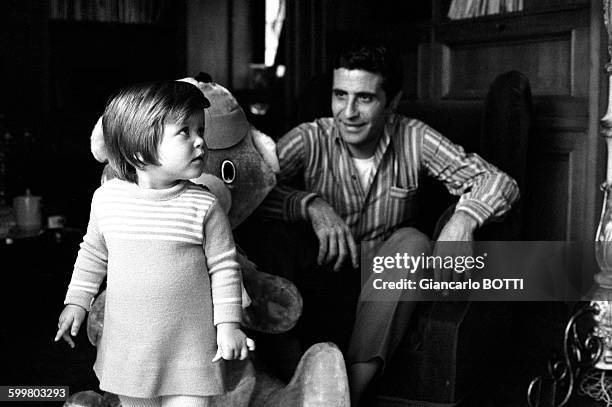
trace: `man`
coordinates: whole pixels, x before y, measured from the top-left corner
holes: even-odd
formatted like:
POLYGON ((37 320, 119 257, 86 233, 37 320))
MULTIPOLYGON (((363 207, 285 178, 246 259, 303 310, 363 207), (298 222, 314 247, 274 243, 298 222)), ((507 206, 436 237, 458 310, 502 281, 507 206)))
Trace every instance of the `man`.
MULTIPOLYGON (((438 241, 471 242, 476 228, 493 218, 504 215, 518 199, 519 193, 515 181, 475 154, 468 154, 422 122, 395 114, 395 109, 401 97, 402 69, 399 57, 383 46, 366 45, 351 48, 339 54, 334 61, 332 97, 332 118, 324 118, 296 127, 279 140, 277 147, 280 164, 279 185, 270 194, 259 213, 290 221, 308 221, 318 239, 317 265, 328 264, 348 278, 359 278, 359 254, 363 259, 399 253, 417 256, 431 252, 429 238, 413 227, 416 215, 414 198, 419 188, 419 175, 427 173, 444 183, 450 193, 461 196, 454 212, 439 234, 438 241), (303 190, 292 188, 288 182, 296 178, 304 184, 303 190)), ((380 371, 399 341, 415 305, 415 301, 359 301, 346 357, 353 405, 357 405, 364 390, 376 373, 380 371)), ((448 245, 435 245, 434 255, 447 255, 448 245)), ((315 271, 307 278, 315 280, 319 278, 315 271)), ((436 272, 435 279, 450 278, 436 272)), ((305 296, 305 310, 309 300, 305 296)))

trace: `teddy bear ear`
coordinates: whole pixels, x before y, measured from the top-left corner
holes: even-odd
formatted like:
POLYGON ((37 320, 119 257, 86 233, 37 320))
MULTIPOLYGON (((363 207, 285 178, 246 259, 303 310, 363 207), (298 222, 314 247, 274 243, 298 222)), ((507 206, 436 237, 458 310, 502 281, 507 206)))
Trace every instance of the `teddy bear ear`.
POLYGON ((212 78, 210 74, 203 72, 199 72, 194 78, 195 80, 199 82, 208 83, 212 82, 212 78))

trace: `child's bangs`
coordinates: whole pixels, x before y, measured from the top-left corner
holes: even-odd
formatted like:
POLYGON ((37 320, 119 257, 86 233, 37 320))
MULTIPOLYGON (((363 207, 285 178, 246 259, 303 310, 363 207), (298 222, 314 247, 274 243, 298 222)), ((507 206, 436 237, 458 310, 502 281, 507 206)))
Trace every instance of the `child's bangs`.
POLYGON ((209 107, 208 101, 200 91, 192 85, 184 84, 187 87, 180 90, 184 91, 182 100, 183 99, 181 103, 175 103, 170 108, 164 119, 164 123, 186 123, 192 115, 201 112, 206 108, 209 107))
POLYGON ((187 123, 191 115, 192 115, 200 110, 189 106, 177 106, 172 109, 165 115, 164 122, 165 124, 172 123, 176 123, 180 124, 187 123))
POLYGON ((187 123, 190 117, 197 113, 204 111, 204 107, 201 102, 200 104, 198 99, 193 98, 184 104, 179 106, 174 106, 166 115, 164 119, 164 123, 187 123))

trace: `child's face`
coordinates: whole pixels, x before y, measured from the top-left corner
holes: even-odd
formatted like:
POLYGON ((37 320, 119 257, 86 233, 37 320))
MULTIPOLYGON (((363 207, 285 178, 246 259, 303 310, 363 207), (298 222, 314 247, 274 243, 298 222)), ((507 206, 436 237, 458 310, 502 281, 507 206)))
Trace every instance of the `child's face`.
POLYGON ((159 188, 170 187, 180 180, 186 180, 199 177, 202 173, 208 151, 203 139, 205 119, 203 110, 190 116, 185 123, 165 123, 162 138, 158 148, 159 165, 149 165, 145 169, 148 187, 153 188, 159 188))

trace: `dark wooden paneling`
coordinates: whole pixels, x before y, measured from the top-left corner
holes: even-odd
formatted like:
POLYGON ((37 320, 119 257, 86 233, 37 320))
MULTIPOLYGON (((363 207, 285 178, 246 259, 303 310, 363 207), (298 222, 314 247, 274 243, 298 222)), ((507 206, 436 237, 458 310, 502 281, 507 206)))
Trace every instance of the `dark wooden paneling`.
POLYGON ((419 86, 418 81, 418 52, 415 48, 415 50, 411 50, 403 54, 402 56, 404 68, 404 77, 405 79, 403 85, 403 96, 407 98, 416 98, 418 94, 418 90, 419 86))
MULTIPOLYGON (((517 70, 528 76, 534 98, 534 132, 531 143, 536 146, 535 163, 529 173, 532 186, 528 192, 529 201, 530 239, 584 240, 591 238, 592 223, 587 217, 592 212, 586 207, 597 182, 591 183, 586 179, 588 170, 594 166, 586 154, 592 154, 591 139, 593 131, 587 105, 594 92, 590 90, 591 63, 596 63, 591 46, 593 26, 592 13, 586 1, 554 1, 541 8, 532 2, 525 12, 483 17, 474 19, 450 21, 442 15, 432 23, 432 41, 421 45, 419 51, 419 98, 454 101, 482 100, 495 76, 510 70, 517 70)), ((449 2, 442 0, 442 7, 449 2)))
POLYGON ((569 32, 579 27, 589 27, 590 23, 589 9, 585 7, 572 7, 563 9, 549 9, 538 12, 523 13, 516 15, 503 14, 474 19, 458 20, 441 23, 436 26, 436 40, 447 43, 473 42, 488 39, 495 41, 501 41, 521 37, 527 37, 536 38, 569 32))
POLYGON ((530 213, 527 224, 528 236, 535 240, 565 240, 568 233, 567 227, 569 187, 568 170, 570 166, 570 159, 567 153, 558 153, 549 152, 540 154, 541 160, 534 168, 534 173, 539 174, 532 179, 534 189, 532 199, 530 203, 530 213))
POLYGON ((586 133, 582 131, 559 130, 555 124, 547 129, 536 126, 534 130, 536 139, 535 150, 530 171, 530 176, 528 190, 527 234, 530 240, 581 240, 583 218, 582 213, 584 205, 580 197, 584 196, 586 186, 583 181, 585 169, 585 147, 586 133))
POLYGON ((533 40, 525 40, 502 42, 488 42, 453 46, 449 47, 449 65, 442 68, 449 71, 444 75, 450 78, 448 93, 443 93, 443 97, 456 98, 467 98, 484 97, 489 85, 498 74, 511 70, 517 70, 525 74, 530 79, 533 95, 570 95, 572 88, 572 35, 562 37, 556 37, 533 40))
POLYGON ((511 70, 517 70, 525 74, 530 79, 533 95, 586 96, 588 81, 588 65, 584 61, 588 60, 588 41, 589 29, 579 28, 565 33, 534 38, 524 38, 494 41, 484 39, 474 42, 450 43, 442 46, 441 77, 441 96, 448 98, 479 98, 485 95, 489 84, 498 74, 511 70))
POLYGON ((565 6, 584 5, 588 5, 588 0, 525 0, 524 10, 542 9, 565 6))

